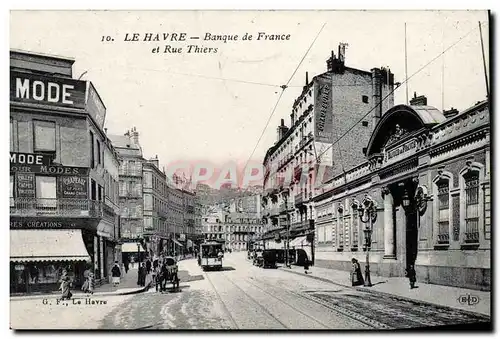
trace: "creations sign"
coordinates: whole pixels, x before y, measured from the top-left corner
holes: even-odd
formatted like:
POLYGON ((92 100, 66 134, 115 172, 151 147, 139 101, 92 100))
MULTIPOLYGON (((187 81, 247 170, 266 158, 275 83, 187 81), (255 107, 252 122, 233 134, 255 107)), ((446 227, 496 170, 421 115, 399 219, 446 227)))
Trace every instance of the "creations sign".
POLYGON ((315 140, 319 142, 329 143, 333 143, 333 125, 332 104, 332 88, 327 79, 324 79, 318 76, 318 84, 315 88, 315 105, 314 109, 315 119, 315 140))
POLYGON ((87 229, 92 228, 88 220, 81 218, 42 218, 38 217, 34 218, 20 217, 10 217, 10 229, 87 229))

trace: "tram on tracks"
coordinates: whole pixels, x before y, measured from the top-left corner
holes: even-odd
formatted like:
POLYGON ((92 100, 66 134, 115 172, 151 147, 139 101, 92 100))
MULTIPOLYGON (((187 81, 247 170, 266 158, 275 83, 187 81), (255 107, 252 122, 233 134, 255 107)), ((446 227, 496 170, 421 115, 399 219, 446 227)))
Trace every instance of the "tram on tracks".
POLYGON ((214 269, 221 270, 223 266, 224 248, 224 243, 216 241, 206 241, 200 245, 200 250, 198 256, 198 263, 204 271, 210 269, 214 269))

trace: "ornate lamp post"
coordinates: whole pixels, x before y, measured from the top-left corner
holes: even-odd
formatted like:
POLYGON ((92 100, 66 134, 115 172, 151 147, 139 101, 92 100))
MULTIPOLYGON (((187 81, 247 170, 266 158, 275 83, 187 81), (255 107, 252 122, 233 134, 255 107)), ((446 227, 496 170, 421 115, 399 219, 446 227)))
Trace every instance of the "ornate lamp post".
POLYGON ((373 226, 373 224, 376 220, 377 215, 376 208, 372 199, 366 196, 359 208, 360 213, 359 214, 360 219, 365 225, 363 230, 365 237, 365 241, 364 248, 366 251, 366 261, 365 272, 364 287, 370 287, 372 286, 370 274, 370 267, 369 258, 371 246, 373 226))

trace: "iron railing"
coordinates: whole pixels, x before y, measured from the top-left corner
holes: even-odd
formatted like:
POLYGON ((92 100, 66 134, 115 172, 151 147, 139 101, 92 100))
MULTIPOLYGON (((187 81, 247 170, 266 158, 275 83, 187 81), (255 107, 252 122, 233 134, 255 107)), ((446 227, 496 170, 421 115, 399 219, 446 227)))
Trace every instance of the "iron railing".
POLYGON ((53 216, 76 217, 103 218, 103 202, 86 199, 60 198, 56 199, 38 198, 10 198, 10 215, 29 216, 53 216))

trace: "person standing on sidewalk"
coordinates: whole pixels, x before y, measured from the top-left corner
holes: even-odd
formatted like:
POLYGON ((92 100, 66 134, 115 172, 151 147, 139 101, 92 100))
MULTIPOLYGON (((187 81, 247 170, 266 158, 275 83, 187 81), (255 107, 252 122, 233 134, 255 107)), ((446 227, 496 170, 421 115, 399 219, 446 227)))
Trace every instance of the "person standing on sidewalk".
POLYGON ((67 299, 68 300, 71 298, 72 294, 70 290, 71 279, 70 278, 67 273, 67 270, 65 269, 64 268, 60 281, 61 282, 60 289, 62 293, 61 298, 61 300, 67 299))
POLYGON ((114 287, 118 286, 120 283, 121 271, 118 264, 118 261, 115 261, 115 263, 113 267, 111 272, 112 274, 112 282, 114 287))
POLYGON ((362 274, 361 267, 357 259, 353 258, 352 259, 352 265, 351 278, 352 286, 356 286, 363 285, 364 283, 363 275, 362 274))
POLYGON ((150 259, 147 259, 146 264, 146 274, 150 274, 151 272, 151 267, 152 265, 150 259))
POLYGON ((128 260, 124 262, 124 267, 126 275, 127 274, 129 270, 129 264, 128 260))
POLYGON ((410 264, 406 272, 406 275, 409 279, 410 284, 410 288, 413 289, 417 287, 415 285, 416 281, 416 273, 415 269, 414 264, 410 264))

